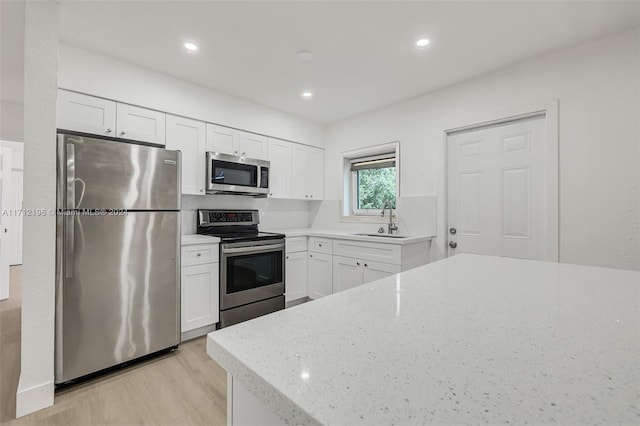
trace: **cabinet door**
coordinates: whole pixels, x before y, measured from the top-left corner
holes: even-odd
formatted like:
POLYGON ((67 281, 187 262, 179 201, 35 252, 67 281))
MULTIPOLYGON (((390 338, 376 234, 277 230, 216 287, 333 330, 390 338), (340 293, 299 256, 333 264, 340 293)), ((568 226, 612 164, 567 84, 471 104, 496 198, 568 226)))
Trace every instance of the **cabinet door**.
POLYGON ((182 186, 182 194, 200 195, 204 195, 205 179, 205 123, 198 121, 171 115, 167 115, 167 132, 166 149, 179 150, 182 152, 182 164, 181 168, 182 186))
POLYGON ((234 155, 239 155, 239 131, 234 129, 207 123, 206 130, 206 151, 210 151, 234 155))
POLYGON ((267 160, 267 137, 247 132, 240 132, 239 152, 241 156, 245 156, 248 158, 262 159, 267 160))
POLYGON ((307 146, 293 143, 291 151, 291 198, 296 199, 309 199, 308 183, 309 177, 308 173, 309 171, 307 161, 308 155, 307 146))
POLYGON ((57 103, 57 126, 59 129, 70 130, 100 135, 115 136, 116 128, 116 102, 73 92, 59 89, 57 103))
POLYGON ((333 281, 334 291, 337 292, 341 291, 361 285, 363 282, 362 267, 362 261, 357 259, 338 256, 333 256, 333 281))
POLYGON ((369 261, 360 261, 363 266, 363 283, 365 283, 373 281, 396 274, 402 271, 400 265, 395 265, 369 261))
POLYGON ((270 138, 268 142, 268 158, 270 162, 269 183, 270 192, 269 196, 273 198, 290 198, 291 194, 290 186, 291 178, 291 143, 288 142, 270 138))
POLYGON ((286 262, 285 291, 285 301, 287 302, 302 298, 307 296, 307 251, 302 252, 297 252, 286 255, 286 262))
POLYGON ((313 299, 329 295, 333 293, 332 274, 332 255, 310 252, 308 258, 308 296, 313 299))
POLYGON ((183 332, 195 329, 201 327, 214 324, 219 321, 219 263, 204 264, 184 267, 181 268, 181 331, 183 332))
POLYGON ((117 137, 139 141, 148 142, 156 144, 165 145, 166 138, 165 127, 165 113, 122 103, 117 103, 117 137))
POLYGON ((319 148, 307 147, 307 175, 309 198, 315 200, 323 200, 324 176, 324 150, 319 148))

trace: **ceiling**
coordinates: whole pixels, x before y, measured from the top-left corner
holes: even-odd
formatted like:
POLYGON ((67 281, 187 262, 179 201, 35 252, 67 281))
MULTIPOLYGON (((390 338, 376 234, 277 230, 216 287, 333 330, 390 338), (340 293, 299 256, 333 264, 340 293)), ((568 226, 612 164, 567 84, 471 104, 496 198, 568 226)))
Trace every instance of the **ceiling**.
MULTIPOLYGON (((264 105, 322 123, 331 122, 433 91, 527 58, 640 26, 640 2, 591 1, 508 1, 373 1, 176 1, 60 1, 60 35, 62 41, 92 50, 264 105), (187 54, 181 45, 190 38, 201 46, 196 54, 187 54), (300 63, 295 54, 302 50, 312 51, 314 60, 300 63), (421 51, 414 42, 421 37, 428 37, 432 43, 421 51), (305 88, 315 91, 314 99, 302 99, 299 95, 305 88)), ((6 22, 2 20, 3 49, 6 22)))

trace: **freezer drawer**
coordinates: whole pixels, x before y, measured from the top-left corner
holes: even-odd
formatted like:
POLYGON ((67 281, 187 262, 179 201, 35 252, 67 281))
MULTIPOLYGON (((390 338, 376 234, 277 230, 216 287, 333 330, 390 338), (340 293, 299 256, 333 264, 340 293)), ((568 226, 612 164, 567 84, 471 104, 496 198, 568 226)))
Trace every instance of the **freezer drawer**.
POLYGON ((180 152, 159 148, 80 136, 58 134, 58 190, 57 205, 58 209, 117 209, 140 210, 180 210, 180 175, 181 159, 180 152))
POLYGON ((59 216, 57 226, 56 339, 56 361, 55 382, 60 383, 176 345, 180 338, 180 303, 179 212, 130 212, 123 216, 59 216))

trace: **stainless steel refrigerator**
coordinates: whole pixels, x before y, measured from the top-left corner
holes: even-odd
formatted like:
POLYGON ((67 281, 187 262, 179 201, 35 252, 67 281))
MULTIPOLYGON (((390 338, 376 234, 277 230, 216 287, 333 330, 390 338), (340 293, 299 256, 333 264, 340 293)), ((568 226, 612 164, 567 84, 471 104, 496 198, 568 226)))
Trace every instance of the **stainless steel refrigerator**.
POLYGON ((177 346, 180 339, 180 152, 147 146, 66 134, 57 134, 57 155, 56 316, 55 383, 59 384, 156 352, 177 346))

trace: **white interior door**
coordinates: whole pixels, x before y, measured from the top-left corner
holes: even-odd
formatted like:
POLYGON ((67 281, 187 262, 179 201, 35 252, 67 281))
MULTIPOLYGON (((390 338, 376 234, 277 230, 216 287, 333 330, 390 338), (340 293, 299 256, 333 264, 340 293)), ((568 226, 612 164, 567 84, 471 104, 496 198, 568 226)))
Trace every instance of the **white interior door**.
MULTIPOLYGON (((15 215, 9 218, 11 223, 9 227, 10 233, 10 242, 11 246, 9 263, 12 265, 18 265, 22 264, 22 246, 23 224, 23 215, 15 215)), ((23 170, 17 170, 12 167, 11 176, 11 209, 21 210, 23 205, 23 170)), ((12 164, 15 165, 15 157, 12 152, 12 164)))
POLYGON ((450 134, 447 139, 448 159, 448 234, 449 256, 460 252, 544 260, 555 260, 547 249, 547 239, 551 237, 547 232, 549 215, 548 196, 547 144, 545 130, 545 115, 450 134))
POLYGON ((0 216, 0 300, 9 298, 9 272, 10 252, 11 246, 9 237, 8 220, 11 213, 8 209, 11 198, 11 148, 0 148, 0 212, 3 212, 0 216))

